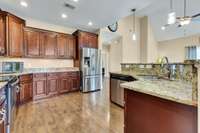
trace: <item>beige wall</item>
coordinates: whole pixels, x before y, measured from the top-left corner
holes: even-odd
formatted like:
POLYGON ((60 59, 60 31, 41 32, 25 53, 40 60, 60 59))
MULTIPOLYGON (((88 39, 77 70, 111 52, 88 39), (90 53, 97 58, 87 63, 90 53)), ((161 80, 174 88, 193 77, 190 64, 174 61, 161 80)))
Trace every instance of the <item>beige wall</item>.
POLYGON ((73 60, 69 60, 55 59, 35 59, 19 58, 0 58, 0 61, 15 61, 24 62, 24 67, 27 68, 56 68, 69 67, 73 67, 73 60))
POLYGON ((136 18, 136 34, 137 40, 135 41, 132 40, 132 32, 131 32, 133 29, 133 20, 132 16, 129 16, 124 18, 119 21, 119 28, 117 32, 118 34, 122 36, 122 63, 136 63, 140 62, 140 23, 139 18, 136 18))
POLYGON ((140 44, 140 59, 141 59, 140 61, 144 63, 151 63, 156 62, 156 60, 158 56, 158 50, 157 46, 158 44, 155 38, 152 27, 151 26, 151 25, 147 16, 140 18, 140 41, 141 39, 140 44))
MULTIPOLYGON (((66 67, 73 67, 74 65, 73 60, 69 60, 53 59, 37 59, 19 58, 6 58, 0 57, 0 61, 19 61, 24 62, 24 67, 27 68, 40 68, 38 67, 45 68, 49 68, 66 67)), ((25 19, 26 21, 27 26, 38 28, 54 31, 59 32, 71 34, 72 33, 76 30, 72 28, 64 27, 47 23, 31 19, 25 19)))
POLYGON ((193 36, 182 38, 171 40, 167 41, 159 42, 158 49, 158 53, 159 57, 166 56, 168 57, 170 62, 183 62, 185 58, 185 46, 196 45, 200 45, 200 35, 197 35, 193 36))

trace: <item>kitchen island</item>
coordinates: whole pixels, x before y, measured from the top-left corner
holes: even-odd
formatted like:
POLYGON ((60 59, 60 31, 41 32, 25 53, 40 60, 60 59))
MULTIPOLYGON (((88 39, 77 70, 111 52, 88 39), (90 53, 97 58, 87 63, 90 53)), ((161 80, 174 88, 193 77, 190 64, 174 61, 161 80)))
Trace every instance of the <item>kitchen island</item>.
POLYGON ((187 83, 182 81, 172 81, 164 79, 145 79, 135 74, 128 73, 133 76, 138 80, 133 82, 129 82, 121 84, 121 88, 125 88, 124 94, 125 100, 125 120, 124 125, 125 123, 124 132, 127 133, 197 133, 197 100, 193 100, 192 89, 192 84, 187 83))

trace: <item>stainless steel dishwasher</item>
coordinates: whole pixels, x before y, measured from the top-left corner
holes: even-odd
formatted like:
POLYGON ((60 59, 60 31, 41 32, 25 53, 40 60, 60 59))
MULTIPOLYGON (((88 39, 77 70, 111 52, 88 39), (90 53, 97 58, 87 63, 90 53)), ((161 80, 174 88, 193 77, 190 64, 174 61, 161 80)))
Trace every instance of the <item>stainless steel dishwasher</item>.
POLYGON ((133 77, 128 75, 124 75, 112 73, 110 73, 110 98, 111 102, 112 102, 122 107, 124 107, 124 88, 122 88, 121 89, 120 84, 127 82, 135 81, 135 77, 134 79, 133 77))

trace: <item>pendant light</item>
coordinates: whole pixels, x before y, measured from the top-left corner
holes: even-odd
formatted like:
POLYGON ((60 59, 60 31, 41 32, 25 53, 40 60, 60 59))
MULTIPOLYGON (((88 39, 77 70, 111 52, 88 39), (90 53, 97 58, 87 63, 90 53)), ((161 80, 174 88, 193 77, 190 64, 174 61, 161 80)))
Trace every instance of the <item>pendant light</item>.
POLYGON ((173 5, 173 0, 170 0, 170 12, 168 14, 168 22, 166 22, 170 25, 177 23, 176 22, 176 13, 174 12, 173 5))
POLYGON ((135 15, 136 9, 132 9, 133 15, 133 25, 132 38, 133 41, 136 41, 137 37, 136 36, 136 24, 135 20, 136 22, 135 15))

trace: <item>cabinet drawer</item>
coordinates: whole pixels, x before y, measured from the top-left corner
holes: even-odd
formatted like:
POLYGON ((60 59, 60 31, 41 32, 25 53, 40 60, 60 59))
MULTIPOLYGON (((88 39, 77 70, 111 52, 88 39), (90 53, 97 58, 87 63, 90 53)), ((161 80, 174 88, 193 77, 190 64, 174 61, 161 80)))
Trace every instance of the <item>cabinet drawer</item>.
POLYGON ((20 82, 23 82, 32 81, 33 77, 32 78, 32 74, 27 74, 29 75, 24 75, 20 76, 20 82))
POLYGON ((46 73, 40 73, 36 74, 33 74, 33 79, 34 81, 39 80, 45 79, 46 77, 46 73))
POLYGON ((47 76, 48 79, 57 78, 59 77, 59 73, 48 73, 47 76))
POLYGON ((68 72, 68 75, 73 77, 77 77, 78 76, 78 72, 68 72))

